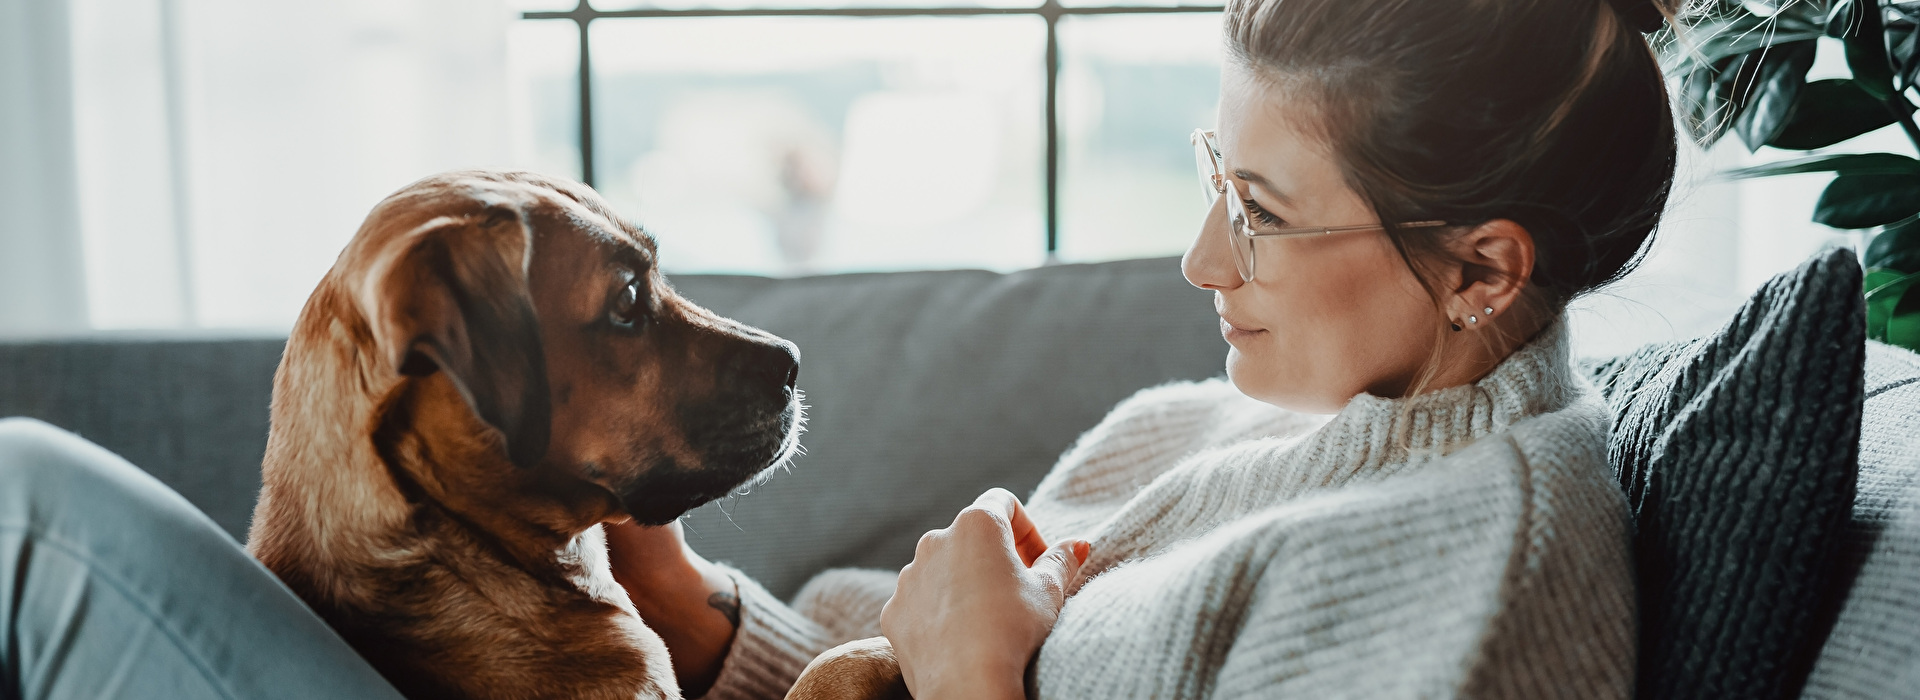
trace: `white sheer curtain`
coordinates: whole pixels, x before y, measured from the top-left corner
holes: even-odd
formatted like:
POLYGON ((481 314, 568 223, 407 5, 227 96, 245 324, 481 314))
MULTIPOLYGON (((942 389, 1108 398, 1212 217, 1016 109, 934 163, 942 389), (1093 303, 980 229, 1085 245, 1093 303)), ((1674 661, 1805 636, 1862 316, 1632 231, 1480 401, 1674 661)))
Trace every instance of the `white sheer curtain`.
POLYGON ((421 175, 458 167, 518 166, 574 175, 578 166, 565 123, 548 124, 559 149, 524 136, 537 116, 527 85, 568 84, 573 74, 571 44, 518 31, 517 12, 502 1, 449 0, 308 2, 235 0, 70 0, 74 157, 86 285, 86 325, 97 329, 202 327, 284 329, 373 202, 421 175), (515 51, 566 54, 557 60, 510 60, 515 51))
POLYGON ((0 333, 15 335, 67 333, 87 328, 71 151, 73 143, 66 12, 59 3, 11 0, 0 4, 0 214, 0 301, 0 333))

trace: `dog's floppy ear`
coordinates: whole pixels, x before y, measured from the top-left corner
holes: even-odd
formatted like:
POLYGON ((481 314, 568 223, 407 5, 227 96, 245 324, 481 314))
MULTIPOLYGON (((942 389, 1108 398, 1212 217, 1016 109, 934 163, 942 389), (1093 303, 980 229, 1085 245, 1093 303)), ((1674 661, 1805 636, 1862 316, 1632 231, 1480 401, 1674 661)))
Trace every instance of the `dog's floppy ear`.
POLYGON ((551 409, 541 335, 529 288, 527 271, 532 249, 532 230, 514 208, 498 204, 472 214, 437 217, 408 233, 395 245, 396 252, 368 278, 364 296, 381 357, 389 369, 414 378, 445 372, 477 416, 503 434, 512 463, 529 468, 543 457, 548 447, 551 409))

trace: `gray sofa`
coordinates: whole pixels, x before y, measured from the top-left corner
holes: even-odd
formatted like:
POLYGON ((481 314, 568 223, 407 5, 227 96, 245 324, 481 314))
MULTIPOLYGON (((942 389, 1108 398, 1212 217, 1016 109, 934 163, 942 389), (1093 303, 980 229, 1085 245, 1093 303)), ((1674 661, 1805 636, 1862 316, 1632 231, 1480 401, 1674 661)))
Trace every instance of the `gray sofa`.
MULTIPOLYGON (((908 560, 919 533, 945 524, 957 510, 991 485, 1027 493, 1064 449, 1120 399, 1145 386, 1219 375, 1226 347, 1219 337, 1209 295, 1185 285, 1172 258, 1043 268, 1008 274, 950 271, 825 276, 782 280, 728 276, 680 276, 673 281, 688 297, 714 310, 790 338, 804 351, 799 383, 811 405, 805 456, 751 492, 698 509, 687 521, 690 541, 707 556, 737 565, 780 595, 790 595, 814 572, 839 565, 896 568, 908 560)), ((282 346, 279 338, 109 337, 81 340, 0 343, 0 415, 30 415, 77 432, 140 465, 185 495, 234 536, 243 540, 257 488, 272 374, 282 346)), ((1920 628, 1900 627, 1920 618, 1920 387, 1920 356, 1878 345, 1868 352, 1860 498, 1855 517, 1862 586, 1870 585, 1874 607, 1847 600, 1806 695, 1810 697, 1920 697, 1920 628), (1850 677, 1867 671, 1878 677, 1866 686, 1850 677)))

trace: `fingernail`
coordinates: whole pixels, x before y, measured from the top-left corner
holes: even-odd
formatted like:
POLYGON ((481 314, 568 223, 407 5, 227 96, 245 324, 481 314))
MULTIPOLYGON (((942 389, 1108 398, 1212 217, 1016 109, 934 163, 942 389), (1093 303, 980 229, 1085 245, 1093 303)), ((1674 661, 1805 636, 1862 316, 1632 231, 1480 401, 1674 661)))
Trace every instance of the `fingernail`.
POLYGON ((1079 563, 1084 564, 1088 557, 1090 552, 1090 543, 1083 541, 1078 541, 1073 546, 1073 550, 1079 563))

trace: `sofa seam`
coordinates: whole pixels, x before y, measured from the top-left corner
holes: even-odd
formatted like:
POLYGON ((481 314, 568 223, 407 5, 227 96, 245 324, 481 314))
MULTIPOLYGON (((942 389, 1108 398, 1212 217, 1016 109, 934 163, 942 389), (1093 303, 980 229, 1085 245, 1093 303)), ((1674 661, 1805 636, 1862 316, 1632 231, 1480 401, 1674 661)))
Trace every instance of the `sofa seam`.
POLYGON ((1920 383, 1920 376, 1911 376, 1902 378, 1871 390, 1864 394, 1863 400, 1869 400, 1888 392, 1918 383, 1920 383))

